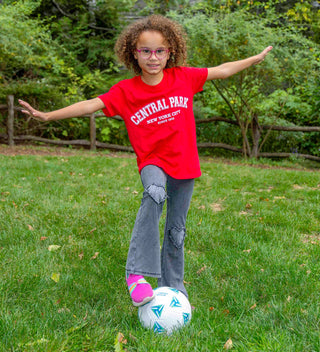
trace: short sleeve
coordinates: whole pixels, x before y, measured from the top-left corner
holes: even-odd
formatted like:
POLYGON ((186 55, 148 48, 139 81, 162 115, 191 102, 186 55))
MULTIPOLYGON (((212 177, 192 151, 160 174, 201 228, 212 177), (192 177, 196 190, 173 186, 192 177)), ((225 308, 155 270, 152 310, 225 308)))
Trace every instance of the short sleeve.
POLYGON ((105 106, 104 110, 103 108, 102 110, 105 115, 109 117, 111 116, 120 115, 119 107, 121 106, 123 101, 122 96, 122 91, 118 85, 116 84, 107 92, 97 97, 101 99, 105 106))
POLYGON ((207 79, 208 73, 208 69, 206 68, 186 67, 182 67, 182 69, 187 79, 191 84, 193 91, 194 95, 195 94, 203 90, 203 87, 207 79))

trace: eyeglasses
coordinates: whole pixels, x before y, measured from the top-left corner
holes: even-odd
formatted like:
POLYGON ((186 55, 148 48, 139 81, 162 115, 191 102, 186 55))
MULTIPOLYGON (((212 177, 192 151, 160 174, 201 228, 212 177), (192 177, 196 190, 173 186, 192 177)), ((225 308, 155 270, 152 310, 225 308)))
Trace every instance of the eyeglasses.
POLYGON ((155 50, 151 50, 146 48, 141 48, 143 49, 136 49, 136 51, 140 54, 141 58, 146 59, 152 58, 151 57, 153 53, 154 53, 157 59, 161 60, 164 59, 169 51, 169 49, 160 48, 155 50))

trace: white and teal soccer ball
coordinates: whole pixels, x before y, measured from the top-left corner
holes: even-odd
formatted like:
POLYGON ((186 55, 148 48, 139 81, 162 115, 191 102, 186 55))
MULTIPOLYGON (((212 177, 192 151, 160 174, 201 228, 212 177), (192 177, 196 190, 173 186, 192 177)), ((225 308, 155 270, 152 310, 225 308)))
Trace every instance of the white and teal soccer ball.
POLYGON ((167 287, 159 287, 154 290, 155 296, 153 300, 138 308, 138 316, 141 323, 145 328, 151 329, 156 333, 163 333, 170 334, 175 330, 179 329, 189 323, 191 319, 191 306, 186 296, 181 292, 173 288, 167 287))

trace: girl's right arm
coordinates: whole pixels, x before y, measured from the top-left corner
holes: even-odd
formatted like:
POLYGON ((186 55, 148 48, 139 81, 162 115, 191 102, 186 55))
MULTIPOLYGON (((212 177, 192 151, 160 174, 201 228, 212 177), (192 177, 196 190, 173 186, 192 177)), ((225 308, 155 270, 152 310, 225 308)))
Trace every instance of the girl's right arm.
POLYGON ((82 101, 79 102, 61 109, 49 112, 42 112, 35 109, 29 104, 21 100, 19 100, 20 105, 24 108, 22 112, 42 121, 53 121, 58 120, 75 117, 83 115, 91 114, 106 107, 100 98, 94 98, 94 99, 82 101))

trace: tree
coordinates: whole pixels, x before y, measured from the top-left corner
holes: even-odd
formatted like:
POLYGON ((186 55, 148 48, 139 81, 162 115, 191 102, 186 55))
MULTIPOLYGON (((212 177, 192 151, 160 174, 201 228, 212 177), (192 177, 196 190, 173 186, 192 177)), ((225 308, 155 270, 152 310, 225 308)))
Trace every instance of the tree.
MULTIPOLYGON (((122 77, 127 75, 127 72, 120 72, 113 53, 113 46, 117 32, 124 20, 119 15, 120 11, 128 10, 135 1, 131 0, 107 1, 76 0, 69 2, 65 1, 33 0, 18 1, 6 0, 0 7, 0 99, 6 102, 6 95, 13 94, 20 98, 28 100, 34 105, 43 110, 52 110, 83 99, 88 99, 104 92, 122 77)), ((80 138, 87 134, 87 122, 81 119, 71 121, 65 121, 51 124, 46 131, 41 130, 41 134, 46 133, 52 136, 53 130, 57 136, 67 135, 80 138)), ((34 120, 27 124, 35 125, 34 120)))
MULTIPOLYGON (((240 128, 241 142, 245 154, 251 157, 256 156, 261 149, 261 137, 263 145, 270 133, 262 135, 259 129, 259 124, 304 124, 309 117, 312 110, 312 95, 318 80, 320 49, 318 45, 307 39, 295 28, 286 28, 278 26, 272 26, 270 19, 251 14, 244 10, 234 12, 224 10, 211 12, 210 15, 197 11, 187 15, 171 14, 184 25, 187 30, 190 41, 190 65, 206 67, 219 65, 224 62, 236 60, 247 57, 259 52, 268 45, 273 45, 274 49, 262 64, 248 69, 233 77, 222 81, 213 81, 212 87, 208 86, 200 98, 202 116, 219 116, 232 122, 240 128)), ((229 130, 228 139, 232 135, 229 130)))
POLYGON ((14 94, 19 93, 23 95, 33 93, 39 94, 41 96, 50 90, 50 85, 55 83, 51 80, 53 75, 48 74, 49 70, 57 75, 62 74, 64 68, 63 61, 59 59, 57 46, 41 21, 37 19, 30 19, 30 15, 35 9, 37 5, 31 1, 27 1, 9 5, 1 5, 0 18, 0 96, 4 97, 7 94, 14 94))

